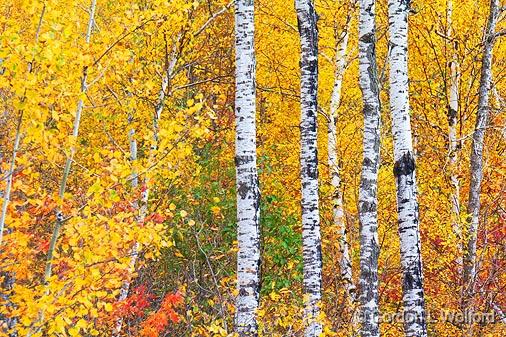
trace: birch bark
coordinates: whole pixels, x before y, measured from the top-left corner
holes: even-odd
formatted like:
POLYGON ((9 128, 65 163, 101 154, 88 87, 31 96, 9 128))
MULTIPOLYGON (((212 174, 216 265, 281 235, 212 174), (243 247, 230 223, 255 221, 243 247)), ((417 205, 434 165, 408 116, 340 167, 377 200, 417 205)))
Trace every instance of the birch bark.
POLYGON ((337 150, 338 146, 336 125, 338 116, 337 115, 338 110, 341 100, 342 84, 343 78, 346 68, 349 33, 351 22, 351 8, 345 26, 338 39, 337 44, 335 62, 335 73, 334 84, 331 98, 329 119, 327 124, 328 140, 328 162, 331 180, 332 194, 333 222, 337 229, 339 240, 340 261, 339 261, 341 276, 348 300, 354 301, 355 297, 355 287, 353 280, 352 266, 349 252, 350 250, 344 215, 343 196, 341 181, 340 170, 337 155, 337 150))
POLYGON ((15 167, 15 163, 20 142, 21 136, 21 128, 23 117, 23 111, 21 111, 19 115, 17 124, 14 144, 12 154, 11 162, 7 173, 6 182, 6 186, 3 195, 3 201, 0 219, 0 247, 3 240, 3 236, 8 206, 10 199, 13 177, 15 167))
MULTIPOLYGON (((154 115, 153 116, 153 143, 149 155, 147 168, 151 167, 155 157, 159 142, 159 125, 165 104, 166 95, 170 81, 174 75, 175 66, 178 60, 178 46, 184 35, 180 32, 177 37, 172 49, 170 59, 163 76, 154 115)), ((144 182, 144 189, 139 200, 136 202, 135 207, 138 211, 137 221, 138 225, 143 223, 147 215, 150 191, 150 178, 146 175, 144 182)), ((137 161, 137 143, 135 137, 135 129, 131 128, 129 132, 130 158, 132 162, 137 161)), ((210 17, 197 31, 193 36, 196 36, 204 31, 214 19, 226 12, 233 2, 231 2, 210 17)), ((138 251, 139 247, 138 243, 134 243, 130 252, 131 258, 129 264, 129 270, 134 273, 139 253, 138 251)), ((131 281, 125 280, 122 285, 118 301, 124 301, 128 296, 131 281)), ((138 188, 139 180, 138 173, 133 170, 131 179, 132 190, 138 188)), ((122 328, 123 320, 119 318, 113 331, 112 337, 119 336, 122 328)), ((132 116, 129 116, 129 123, 131 123, 132 116)))
MULTIPOLYGON (((459 257, 462 252, 460 220, 460 185, 458 177, 457 165, 458 159, 458 150, 457 131, 456 127, 459 104, 459 84, 460 80, 459 67, 457 55, 457 46, 452 36, 453 32, 452 26, 453 4, 453 0, 447 0, 447 38, 452 45, 451 50, 452 54, 450 63, 450 75, 448 109, 448 122, 449 126, 448 137, 449 168, 450 174, 451 194, 450 196, 452 229, 458 241, 458 247, 459 257)), ((462 258, 458 257, 457 261, 458 265, 462 266, 462 258)))
MULTIPOLYGON (((7 207, 9 206, 14 170, 16 166, 16 158, 21 138, 21 125, 23 122, 23 111, 20 111, 18 120, 18 124, 16 128, 16 135, 12 152, 11 163, 7 172, 7 184, 3 195, 2 214, 0 220, 0 248, 2 243, 5 221, 7 214, 7 207)), ((3 280, 0 286, 1 291, 0 293, 0 297, 4 302, 6 307, 12 307, 14 306, 10 299, 10 293, 14 287, 15 277, 15 272, 0 271, 0 276, 3 280)), ((0 322, 2 331, 12 331, 15 329, 18 319, 17 317, 7 317, 3 315, 0 315, 0 322)), ((16 336, 18 332, 9 332, 9 336, 16 336)))
POLYGON ((236 301, 236 332, 241 336, 258 336, 258 328, 256 314, 259 300, 260 252, 260 192, 258 182, 256 151, 256 65, 254 43, 254 0, 236 0, 235 7, 236 89, 235 98, 236 140, 235 156, 237 199, 237 231, 238 245, 237 268, 237 283, 238 295, 236 301))
MULTIPOLYGON (((21 136, 21 128, 23 117, 23 111, 20 112, 17 124, 15 139, 11 161, 7 176, 6 187, 3 196, 3 202, 0 223, 0 248, 2 243, 4 228, 10 197, 17 153, 19 147, 21 136)), ((10 299, 10 294, 13 289, 15 281, 15 272, 1 271, 0 276, 3 279, 0 286, 0 297, 4 302, 5 307, 14 307, 14 306, 10 299)), ((14 337, 18 335, 15 329, 18 319, 17 317, 7 317, 2 314, 0 317, 1 331, 8 333, 8 337, 14 337)))
POLYGON ((496 37, 495 33, 495 29, 500 12, 498 0, 490 0, 490 11, 484 38, 482 64, 479 90, 478 109, 476 123, 472 141, 470 167, 471 177, 468 203, 467 208, 469 229, 464 256, 464 285, 467 287, 465 297, 471 297, 472 296, 476 274, 476 248, 479 220, 481 184, 483 176, 483 152, 485 131, 488 123, 489 111, 489 97, 492 84, 492 66, 493 50, 496 37))
MULTIPOLYGON (((56 210, 56 222, 48 252, 45 272, 44 277, 44 284, 51 277, 52 271, 52 260, 54 251, 61 227, 64 220, 64 215, 60 210, 56 210)), ((62 178, 59 190, 59 198, 63 200, 67 182, 76 149, 73 145, 66 160, 62 178)), ((72 135, 75 140, 78 136, 81 117, 84 104, 83 100, 81 97, 78 102, 73 127, 73 131, 72 135)), ((96 6, 96 0, 92 0, 89 11, 89 18, 86 36, 86 44, 90 43, 92 28, 94 24, 94 18, 96 6)), ((87 67, 83 71, 83 76, 81 82, 81 93, 85 94, 87 90, 87 67)))
POLYGON ((408 44, 408 16, 410 0, 388 0, 390 43, 391 51, 389 56, 390 70, 390 106, 392 118, 392 130, 394 142, 394 174, 396 179, 398 220, 399 226, 401 261, 403 277, 404 330, 407 337, 423 337, 427 336, 426 320, 424 299, 423 278, 419 221, 415 167, 410 120, 408 70, 407 58, 408 44))
MULTIPOLYGON (((23 116, 24 112, 22 109, 19 114, 16 130, 15 139, 13 147, 11 162, 9 168, 6 179, 7 180, 5 189, 3 195, 3 201, 0 219, 0 245, 2 244, 8 205, 10 201, 10 196, 12 187, 13 177, 15 167, 15 163, 20 143, 21 137, 21 127, 23 120, 23 116)), ((35 36, 35 43, 38 43, 43 20, 47 5, 43 4, 36 31, 35 36)), ((28 73, 32 73, 33 69, 33 61, 28 63, 28 73)), ((23 100, 26 99, 26 88, 25 93, 23 100)), ((0 58, 0 65, 2 61, 0 58)))
MULTIPOLYGON (((177 62, 177 46, 181 38, 181 34, 179 34, 173 47, 169 63, 163 77, 153 118, 153 142, 149 154, 147 167, 150 168, 154 160, 159 141, 159 124, 165 103, 165 99, 170 80, 173 75, 175 66, 177 62)), ((147 172, 146 174, 140 200, 135 203, 135 207, 138 211, 137 220, 137 224, 142 224, 144 221, 148 212, 150 189, 150 180, 147 172)), ((137 143, 135 137, 135 129, 131 128, 129 134, 130 160, 133 162, 137 160, 137 143)), ((135 270, 139 252, 139 245, 136 241, 131 248, 130 255, 129 269, 132 274, 135 270)), ((118 299, 119 302, 123 301, 128 297, 131 281, 125 280, 122 285, 118 299)), ((131 185, 133 190, 138 188, 139 181, 138 172, 132 171, 131 185)), ((124 321, 120 318, 117 322, 112 334, 113 337, 119 336, 124 321)), ((133 117, 129 115, 129 124, 133 117)))
MULTIPOLYGON (((130 153, 130 160, 133 164, 137 159, 137 142, 135 136, 135 129, 131 128, 128 134, 130 153)), ((139 246, 137 242, 135 242, 131 250, 131 256, 129 264, 129 268, 130 272, 134 272, 138 254, 139 246)), ((118 299, 119 302, 124 301, 128 296, 129 291, 130 287, 130 282, 131 281, 127 280, 123 282, 118 299)), ((139 181, 137 172, 132 168, 131 186, 133 191, 137 190, 139 181)), ((119 336, 122 328, 123 323, 123 319, 119 318, 116 323, 112 336, 115 337, 119 336)), ((145 214, 139 213, 137 217, 137 223, 141 224, 145 217, 145 214)), ((135 200, 134 207, 137 211, 139 208, 139 202, 135 200)), ((130 114, 129 119, 129 123, 133 122, 132 121, 133 118, 130 114)), ((147 198, 147 194, 143 193, 142 197, 146 196, 147 198)))
POLYGON ((378 265, 379 247, 378 243, 377 192, 378 175, 380 155, 380 104, 376 57, 376 43, 375 0, 360 0, 359 30, 359 78, 363 99, 364 128, 363 145, 363 160, 359 196, 360 242, 360 293, 361 315, 361 335, 365 337, 379 336, 378 281, 378 265))
POLYGON ((302 208, 303 264, 304 262, 303 272, 304 300, 305 304, 304 315, 305 337, 319 336, 322 332, 322 325, 319 321, 322 277, 322 265, 321 244, 320 223, 318 203, 318 171, 317 148, 317 99, 318 77, 318 40, 317 17, 313 0, 296 0, 295 5, 297 13, 299 31, 301 43, 301 121, 300 125, 301 141, 301 172, 302 194, 301 204, 302 208))

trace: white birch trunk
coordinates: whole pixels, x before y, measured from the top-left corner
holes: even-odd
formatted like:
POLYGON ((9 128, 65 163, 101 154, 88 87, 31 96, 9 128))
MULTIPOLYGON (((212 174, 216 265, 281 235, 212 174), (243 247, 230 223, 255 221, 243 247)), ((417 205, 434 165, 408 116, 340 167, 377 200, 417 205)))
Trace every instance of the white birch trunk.
MULTIPOLYGON (((6 187, 3 194, 3 201, 1 214, 0 219, 0 246, 2 244, 8 205, 10 201, 10 196, 12 187, 14 168, 15 170, 15 163, 20 143, 21 135, 21 126, 22 124, 24 111, 22 109, 19 114, 16 130, 15 139, 13 147, 12 157, 7 177, 6 187)), ((41 27, 46 8, 44 3, 39 19, 35 35, 35 42, 38 43, 40 32, 41 27)), ((30 74, 33 70, 32 65, 34 61, 28 63, 28 71, 30 74)), ((0 64, 1 66, 2 59, 0 59, 0 64)), ((26 88, 25 93, 26 95, 26 88)))
POLYGON ((472 297, 476 272, 476 248, 479 220, 481 184, 483 175, 483 151, 485 131, 488 123, 489 111, 489 97, 492 84, 492 77, 491 72, 493 53, 493 49, 495 41, 495 29, 499 14, 499 0, 490 0, 490 12, 487 24, 484 40, 481 73, 479 89, 478 109, 476 123, 472 141, 470 170, 471 178, 468 203, 467 208, 469 229, 464 256, 464 284, 467 289, 465 296, 472 297))
MULTIPOLYGON (((4 191, 1 217, 0 222, 0 247, 1 247, 6 218, 11 191, 16 159, 21 137, 21 128, 23 117, 23 111, 20 111, 16 129, 16 132, 11 161, 7 176, 6 186, 4 191)), ((15 274, 7 271, 1 271, 0 275, 3 279, 1 286, 0 298, 4 301, 6 307, 12 307, 13 304, 10 300, 10 293, 13 289, 15 281, 15 274)), ((7 332, 8 331, 13 331, 17 323, 18 319, 17 317, 5 317, 4 315, 0 315, 1 331, 7 332)), ((14 331, 8 334, 8 336, 17 336, 17 332, 14 331)))
MULTIPOLYGON (((11 192, 16 159, 20 144, 21 138, 21 129, 24 111, 22 109, 19 114, 15 138, 10 166, 8 172, 6 187, 4 191, 3 198, 2 211, 0 221, 0 247, 3 241, 3 236, 5 229, 5 224, 11 192)), ((13 289, 15 282, 15 274, 1 271, 1 275, 3 278, 1 288, 7 292, 6 294, 0 292, 0 295, 4 301, 6 307, 12 307, 13 305, 11 301, 9 292, 13 289)), ((0 314, 0 325, 3 331, 10 331, 9 336, 12 337, 16 337, 19 333, 14 329, 19 319, 16 317, 5 317, 0 314)), ((43 20, 45 14, 46 6, 47 5, 43 4, 35 35, 35 42, 38 43, 43 20)), ((28 63, 28 71, 30 74, 33 70, 33 58, 31 62, 28 63)), ((25 95, 24 99, 26 99, 26 88, 25 91, 25 95)), ((0 66, 2 61, 0 58, 0 66)))
POLYGON ((459 104, 459 80, 460 82, 459 66, 457 57, 456 42, 452 40, 453 31, 452 26, 453 0, 447 0, 447 38, 452 45, 452 54, 450 64, 450 77, 448 109, 448 122, 449 126, 448 137, 448 144, 450 180, 451 188, 450 198, 451 206, 451 215, 452 229, 456 237, 459 257, 457 260, 458 265, 462 266, 462 260, 461 256, 462 250, 460 220, 460 186, 457 167, 458 157, 458 150, 457 131, 456 127, 459 104))
MULTIPOLYGON (((133 166, 137 158, 137 143, 135 137, 135 129, 131 128, 128 133, 130 153, 130 159, 133 166)), ((138 251, 139 247, 137 242, 135 242, 131 250, 131 256, 129 264, 129 270, 131 273, 135 271, 135 267, 138 256, 138 251)), ((129 291, 130 287, 130 282, 131 281, 127 280, 123 282, 118 299, 119 302, 124 301, 128 296, 129 291)), ((133 167, 131 182, 132 191, 137 190, 138 186, 138 174, 133 167)), ((119 318, 116 323, 112 336, 115 337, 119 336, 122 328, 123 323, 123 319, 119 318)), ((140 213, 137 218, 137 222, 140 223, 142 217, 142 222, 144 218, 140 213)), ((139 208, 139 202, 135 200, 134 207, 137 211, 139 208)), ((132 116, 129 116, 129 123, 131 123, 132 116)))
MULTIPOLYGON (((46 293, 49 291, 47 283, 52 274, 52 260, 61 227, 64 221, 64 215, 58 208, 56 211, 56 222, 50 242, 46 262, 46 266, 42 284, 46 284, 46 293)), ((67 157, 59 190, 59 198, 63 200, 66 187, 66 183, 70 172, 71 166, 76 149, 72 144, 69 156, 67 157)), ((72 135, 74 139, 77 139, 79 132, 79 127, 84 104, 83 99, 79 99, 75 116, 72 135)), ((88 45, 90 42, 92 29, 94 24, 94 19, 96 7, 96 0, 92 0, 90 5, 89 14, 89 18, 85 40, 88 45)), ((39 318, 32 325, 27 334, 28 337, 37 332, 39 328, 33 326, 44 321, 44 312, 42 309, 39 313, 39 318)), ((83 71, 83 75, 81 85, 81 94, 85 94, 87 90, 87 67, 83 71)))
POLYGON ((321 336, 323 324, 319 321, 322 279, 322 261, 320 223, 318 203, 318 171, 317 148, 317 99, 318 77, 318 41, 317 18, 313 0, 295 0, 298 22, 298 27, 301 43, 301 121, 300 125, 301 141, 301 174, 302 196, 301 202, 302 210, 303 264, 304 262, 303 273, 304 299, 305 304, 304 315, 305 337, 321 336))
POLYGON ((180 40, 182 35, 180 33, 177 38, 173 48, 172 55, 162 78, 162 81, 159 93, 158 102, 155 108, 155 112, 153 120, 154 132, 154 144, 151 150, 156 150, 158 143, 159 122, 161 118, 161 116, 165 103, 166 94, 169 83, 172 77, 173 73, 177 60, 177 45, 180 40))
MULTIPOLYGON (((150 168, 155 158, 156 152, 159 142, 159 125, 161 117, 165 104, 166 93, 177 62, 177 47, 182 35, 179 33, 173 48, 171 57, 163 76, 157 103, 153 117, 153 144, 150 149, 147 168, 150 168)), ((144 180, 144 185, 140 200, 135 203, 135 208, 138 210, 137 223, 142 224, 145 220, 148 210, 148 206, 150 190, 150 180, 147 175, 144 180)), ((135 129, 132 128, 129 132, 129 136, 130 158, 133 164, 137 159, 137 143, 135 137, 135 129)), ((134 273, 139 253, 139 245, 136 241, 131 248, 130 256, 129 269, 130 273, 134 273)), ((118 299, 119 302, 123 301, 128 297, 131 281, 127 280, 123 282, 118 299)), ((120 317, 117 322, 111 336, 115 337, 119 336, 123 325, 123 321, 120 317)), ((132 171, 131 185, 133 190, 138 188, 139 178, 137 172, 132 171)), ((132 117, 129 115, 129 122, 132 117)))
MULTIPOLYGON (((154 160, 159 142, 159 125, 161 117, 165 104, 166 95, 170 81, 174 74, 174 70, 178 60, 177 53, 178 44, 181 40, 183 35, 180 31, 177 37, 172 50, 170 60, 166 68, 163 76, 153 119, 153 139, 154 143, 151 147, 148 162, 148 168, 150 168, 154 160)), ((140 201, 135 203, 135 207, 139 212, 137 219, 137 223, 142 224, 146 217, 148 211, 149 193, 150 195, 149 182, 149 178, 145 176, 144 183, 144 189, 141 195, 140 201)), ((131 158, 132 163, 137 160, 137 143, 135 137, 135 129, 129 130, 129 138, 131 158)), ((134 273, 136 266, 136 262, 139 254, 138 250, 140 246, 135 241, 130 253, 131 258, 129 264, 129 270, 134 273)), ((210 18, 206 22, 194 35, 195 36, 199 34, 217 17, 225 12, 231 6, 229 4, 216 13, 210 18)), ((128 296, 130 285, 130 281, 123 282, 118 301, 124 301, 128 296)), ((119 336, 122 328, 123 320, 119 319, 113 331, 113 337, 119 336)), ((139 177, 137 172, 133 171, 131 184, 134 191, 138 186, 139 177)))
POLYGON ((333 222, 337 229, 339 240, 340 261, 339 261, 341 276, 345 289, 347 298, 353 302, 355 298, 355 286, 353 282, 352 269, 352 265, 349 252, 350 250, 344 215, 343 196, 339 164, 337 157, 337 134, 336 125, 338 116, 337 113, 341 100, 342 83, 344 74, 346 67, 347 50, 349 37, 349 31, 351 23, 351 14, 350 12, 344 29, 338 38, 335 61, 335 73, 334 84, 331 98, 329 119, 327 124, 328 138, 328 162, 331 180, 332 196, 333 222))
MULTIPOLYGON (((60 229, 64 219, 63 213, 59 210, 57 210, 56 218, 57 217, 56 223, 50 243, 48 253, 44 278, 44 284, 51 277, 52 269, 52 262, 53 254, 59 234, 60 229)), ((59 198, 63 200, 67 182, 76 148, 72 144, 70 152, 66 160, 59 191, 59 198)), ((77 139, 79 132, 80 121, 84 104, 83 99, 79 99, 76 111, 74 122, 72 135, 74 139, 77 139)), ((96 6, 96 0, 92 0, 90 5, 89 18, 86 36, 86 44, 90 44, 91 33, 94 22, 94 18, 96 6)), ((83 75, 81 85, 81 94, 85 94, 87 91, 87 67, 83 71, 83 75)))
POLYGON ((391 51, 389 56, 390 70, 390 106, 392 117, 392 130, 394 142, 394 174, 396 178, 398 219, 399 226, 401 261, 403 276, 404 328, 406 337, 426 337, 427 333, 423 284, 423 278, 419 221, 415 167, 410 120, 408 70, 407 56, 408 48, 408 16, 410 0, 388 0, 390 43, 391 51))
POLYGON ((364 127, 363 146, 363 160, 359 196, 360 242, 360 293, 361 315, 361 337, 374 337, 379 336, 378 281, 378 265, 379 247, 378 243, 377 194, 378 175, 380 156, 380 104, 376 57, 376 41, 375 0, 360 0, 359 30, 359 77, 363 100, 364 127))
POLYGON ((506 325, 506 316, 501 309, 495 302, 491 303, 491 307, 493 308, 496 313, 498 317, 498 319, 501 323, 506 325))
POLYGON ((237 267, 237 283, 238 295, 236 301, 236 331, 240 337, 247 336, 258 336, 258 327, 256 315, 259 301, 260 251, 260 192, 258 182, 256 151, 256 65, 254 43, 254 0, 236 0, 235 7, 236 90, 235 97, 236 133, 235 164, 236 170, 237 206, 237 234, 238 244, 237 267))
POLYGON ((10 201, 10 197, 13 179, 16 158, 19 147, 21 135, 21 127, 23 115, 23 111, 21 111, 18 120, 16 130, 15 138, 12 155, 11 161, 9 169, 7 173, 6 182, 6 186, 3 195, 3 201, 0 220, 0 246, 2 245, 4 229, 5 225, 5 221, 7 213, 8 205, 10 201))

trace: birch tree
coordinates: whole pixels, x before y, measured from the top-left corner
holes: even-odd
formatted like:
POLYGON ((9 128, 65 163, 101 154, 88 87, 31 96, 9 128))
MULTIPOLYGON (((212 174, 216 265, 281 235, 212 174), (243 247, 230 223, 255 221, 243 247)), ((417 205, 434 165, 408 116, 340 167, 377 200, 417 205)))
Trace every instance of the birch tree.
POLYGON ((6 185, 5 189, 3 193, 3 200, 0 218, 0 245, 2 244, 3 240, 4 231, 6 218, 8 207, 10 201, 10 197, 11 191, 16 158, 19 147, 21 136, 21 127, 23 119, 23 111, 20 111, 17 123, 16 130, 15 138, 13 148, 11 162, 7 174, 6 181, 6 185))
MULTIPOLYGON (((43 284, 47 284, 52 274, 52 264, 53 256, 59 235, 60 230, 65 220, 64 215, 61 210, 57 209, 56 212, 56 221, 52 236, 50 241, 47 255, 46 264, 43 280, 43 284)), ((63 200, 65 195, 67 179, 70 173, 71 167, 76 150, 75 146, 72 145, 66 160, 60 185, 58 195, 61 201, 63 200)), ((72 135, 75 140, 78 137, 82 111, 84 106, 84 102, 82 98, 79 98, 77 106, 73 126, 73 130, 72 135)), ((94 25, 94 19, 96 7, 96 0, 92 0, 89 9, 89 17, 85 40, 86 44, 90 44, 92 30, 94 25)), ((27 334, 28 337, 37 332, 39 328, 35 325, 44 321, 44 312, 42 309, 39 314, 39 318, 34 323, 27 334)), ((84 67, 81 82, 81 97, 85 95, 87 91, 87 67, 84 67)))
POLYGON ((398 221, 399 225, 401 263, 403 274, 404 331, 407 337, 415 336, 420 337, 427 336, 426 320, 425 313, 421 248, 419 225, 419 214, 417 196, 417 189, 411 127, 410 120, 408 70, 407 58, 408 42, 408 15, 410 2, 405 0, 389 0, 388 4, 390 43, 390 53, 389 57, 390 71, 390 106, 392 118, 392 129, 394 145, 394 173, 396 180, 398 221))
MULTIPOLYGON (((14 144, 13 147, 11 162, 7 173, 6 186, 3 195, 3 201, 0 222, 0 248, 2 244, 5 222, 9 203, 15 166, 16 158, 20 143, 21 135, 21 127, 23 119, 23 111, 20 111, 17 124, 14 144)), ((10 293, 14 287, 15 279, 15 275, 12 273, 2 271, 0 274, 2 281, 0 285, 1 292, 0 293, 0 297, 4 302, 6 307, 12 306, 10 299, 10 293)), ((3 331, 12 331, 17 323, 17 317, 5 317, 4 315, 0 315, 0 323, 3 331)), ((14 336, 17 334, 9 334, 9 336, 14 336)))
MULTIPOLYGON (((16 160, 22 136, 22 128, 24 111, 21 110, 18 117, 12 153, 11 161, 7 172, 5 189, 3 193, 3 200, 0 218, 0 248, 2 244, 5 228, 5 223, 8 211, 8 206, 10 202, 14 171, 16 166, 16 160)), ((15 326, 18 320, 17 317, 5 317, 0 314, 0 323, 3 329, 14 331, 8 336, 16 336, 15 326)), ((15 276, 13 273, 1 272, 3 279, 1 288, 7 291, 7 292, 12 291, 15 281, 15 276)), ((44 3, 39 18, 35 36, 35 43, 38 43, 43 20, 46 9, 46 5, 44 3)), ((0 296, 5 302, 5 306, 12 306, 10 299, 10 295, 2 292, 0 296)), ((32 61, 28 63, 28 73, 33 73, 33 57, 32 61)), ((26 88, 23 99, 24 101, 26 98, 26 88)))
POLYGON ((492 86, 492 61, 494 44, 497 36, 495 31, 500 11, 499 0, 490 0, 490 10, 484 38, 480 80, 477 117, 474 131, 472 141, 470 165, 470 183, 469 196, 467 208, 468 217, 467 221, 469 227, 464 256, 464 286, 467 287, 465 297, 472 296, 476 274, 476 250, 477 236, 479 221, 481 184, 483 176, 483 156, 484 138, 489 116, 489 97, 492 86))
MULTIPOLYGON (((129 129, 128 135, 130 154, 130 160, 133 164, 137 159, 137 142, 135 136, 135 130, 133 127, 129 129)), ((129 271, 134 272, 138 256, 139 245, 135 241, 130 253, 131 255, 129 265, 129 271)), ((125 300, 128 296, 130 285, 130 280, 125 280, 122 285, 118 299, 120 302, 125 300)), ((133 191, 137 190, 139 183, 139 178, 136 170, 132 167, 131 186, 133 191)), ((123 323, 123 319, 119 318, 113 331, 113 337, 119 336, 123 323)), ((137 223, 141 225, 145 218, 144 209, 142 209, 137 218, 137 223)), ((147 204, 148 192, 147 188, 141 196, 143 203, 147 204)), ((137 211, 139 208, 139 200, 135 201, 133 206, 137 211)), ((133 116, 129 114, 128 120, 130 125, 132 122, 133 116)))
MULTIPOLYGON (((147 164, 148 170, 153 164, 156 155, 159 142, 159 126, 165 104, 166 95, 169 85, 170 79, 172 78, 177 61, 177 47, 182 35, 178 34, 170 55, 170 58, 163 75, 155 109, 153 116, 153 138, 151 147, 149 152, 147 164)), ((138 212, 136 221, 138 225, 142 225, 148 213, 150 190, 151 185, 148 171, 147 173, 143 182, 143 187, 140 199, 134 203, 134 207, 138 212)), ((135 129, 131 128, 128 134, 130 154, 130 159, 133 163, 138 159, 137 154, 137 142, 135 136, 135 129)), ((137 261, 139 254, 139 245, 136 241, 132 247, 130 253, 129 269, 130 273, 135 272, 137 261)), ((122 285, 118 301, 124 301, 128 297, 131 281, 125 280, 122 285)), ((132 190, 137 190, 139 183, 139 178, 138 173, 132 170, 131 184, 132 190)), ((113 331, 113 337, 119 336, 122 328, 123 320, 119 318, 113 331)), ((133 116, 129 114, 129 124, 132 123, 133 116)))
MULTIPOLYGON (((12 152, 12 156, 6 178, 6 186, 3 195, 3 200, 0 218, 0 245, 2 244, 8 207, 10 200, 12 185, 16 159, 19 148, 21 137, 21 129, 23 118, 24 111, 20 110, 16 128, 15 138, 12 152)), ((47 5, 43 4, 36 31, 35 36, 35 42, 38 43, 43 20, 47 5)), ((28 73, 32 73, 33 69, 33 61, 28 63, 28 73)), ((25 93, 23 100, 26 99, 26 88, 25 93)), ((0 59, 0 64, 1 66, 2 59, 0 59)))
MULTIPOLYGON (((184 45, 183 39, 184 35, 182 31, 177 34, 168 59, 168 63, 164 70, 153 117, 153 139, 149 154, 147 167, 148 171, 152 166, 156 156, 158 147, 160 141, 159 134, 159 127, 165 105, 167 94, 171 89, 169 85, 175 73, 175 68, 184 45)), ((143 190, 141 194, 141 198, 134 203, 134 207, 138 212, 136 221, 138 225, 143 225, 148 212, 151 182, 147 171, 143 184, 143 190)), ((137 154, 137 142, 135 136, 135 129, 131 128, 128 134, 130 153, 130 159, 133 163, 138 159, 137 154)), ((232 2, 215 13, 193 34, 193 38, 200 34, 219 16, 226 12, 232 4, 232 2)), ((129 270, 131 274, 135 271, 139 252, 139 246, 136 241, 131 250, 130 255, 129 270)), ((119 302, 126 300, 128 296, 131 282, 129 280, 125 280, 122 285, 118 299, 119 302)), ((133 170, 131 180, 131 186, 134 191, 139 187, 139 178, 138 173, 133 170)), ((119 318, 113 331, 113 337, 119 336, 123 324, 123 320, 119 318)), ((128 123, 132 125, 133 116, 129 115, 128 123)), ((127 94, 131 97, 131 92, 127 94)))
POLYGON ((335 72, 334 83, 331 97, 330 110, 327 126, 328 138, 328 162, 331 180, 332 196, 333 222, 337 229, 339 240, 340 261, 339 261, 341 277, 344 284, 346 295, 351 301, 354 301, 355 295, 355 287, 353 280, 352 266, 350 256, 350 250, 344 215, 343 196, 341 181, 340 170, 337 155, 338 146, 336 125, 338 116, 338 109, 340 105, 343 78, 346 68, 347 63, 348 45, 352 15, 353 6, 350 0, 350 6, 346 20, 345 26, 337 38, 335 62, 335 72))
MULTIPOLYGON (((447 27, 446 38, 451 42, 451 59, 449 63, 450 69, 449 94, 448 103, 448 150, 449 156, 448 161, 449 165, 451 190, 450 196, 451 208, 451 219, 453 231, 458 241, 458 250, 460 255, 462 253, 460 219, 460 186, 457 169, 458 156, 457 125, 457 117, 459 106, 459 83, 460 81, 459 66, 457 55, 457 43, 453 38, 452 18, 453 14, 453 0, 447 0, 447 27)), ((460 257, 457 262, 460 266, 463 263, 460 257)))
MULTIPOLYGON (((46 267, 44 275, 44 284, 51 277, 52 271, 52 261, 53 255, 56 245, 61 227, 64 221, 64 215, 60 210, 56 210, 56 221, 49 247, 47 258, 46 267)), ((70 172, 76 149, 74 145, 72 145, 66 160, 58 194, 60 199, 63 200, 66 189, 66 185, 70 172)), ((84 102, 82 98, 80 98, 77 105, 73 127, 72 137, 75 139, 78 137, 82 111, 84 106, 84 102)), ((94 18, 96 6, 96 0, 92 0, 89 10, 89 18, 85 40, 86 44, 90 44, 91 35, 94 22, 94 18)), ((83 70, 81 82, 81 96, 87 93, 87 82, 88 70, 86 66, 83 70)))
POLYGON ((236 302, 236 332, 241 336, 258 336, 258 329, 256 315, 259 299, 260 235, 259 221, 260 213, 260 192, 258 182, 256 151, 256 72, 254 42, 254 0, 236 0, 235 7, 236 89, 235 98, 236 134, 235 164, 236 168, 237 208, 237 231, 238 245, 237 268, 237 282, 238 294, 236 302))
POLYGON ((295 0, 301 47, 300 69, 301 73, 301 120, 300 124, 301 144, 301 173, 302 195, 301 201, 302 211, 303 269, 304 303, 305 301, 304 315, 305 337, 319 336, 322 332, 322 326, 319 321, 321 293, 322 270, 321 240, 318 201, 318 171, 317 148, 317 99, 318 77, 318 40, 317 17, 313 0, 295 0))
POLYGON ((380 104, 376 57, 376 43, 375 0, 360 0, 359 29, 359 80, 363 98, 364 131, 363 142, 363 160, 359 196, 360 242, 360 279, 361 331, 361 336, 379 336, 378 281, 378 255, 379 257, 377 206, 377 188, 380 153, 380 104))

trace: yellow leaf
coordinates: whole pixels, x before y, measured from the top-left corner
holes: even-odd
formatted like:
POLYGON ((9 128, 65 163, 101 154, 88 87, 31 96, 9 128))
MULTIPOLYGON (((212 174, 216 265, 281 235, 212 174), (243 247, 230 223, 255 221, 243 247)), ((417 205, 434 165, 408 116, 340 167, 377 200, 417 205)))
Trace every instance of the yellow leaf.
POLYGON ((82 329, 86 328, 87 324, 85 320, 84 319, 80 319, 76 324, 76 327, 79 328, 84 328, 82 329))
POLYGON ((93 194, 94 193, 98 193, 102 191, 102 189, 101 184, 99 179, 98 178, 92 186, 91 185, 87 192, 87 196, 89 196, 93 194))
POLYGON ((58 112, 56 110, 52 110, 51 114, 53 119, 57 121, 60 119, 58 112))
POLYGON ((75 146, 77 141, 77 137, 73 136, 74 135, 69 135, 68 138, 69 145, 73 147, 74 146, 75 146))
POLYGON ((99 163, 101 160, 99 153, 95 153, 93 156, 94 161, 97 163, 99 163))
POLYGON ((174 254, 177 258, 178 257, 183 258, 184 257, 179 250, 176 250, 174 254))
POLYGON ((217 206, 213 206, 212 205, 211 210, 213 214, 214 215, 216 216, 220 214, 221 208, 217 206))
POLYGON ((70 336, 78 336, 79 334, 79 329, 75 327, 73 327, 69 329, 68 332, 70 336))
POLYGON ((271 292, 269 295, 269 298, 270 296, 271 300, 276 301, 282 297, 278 294, 274 292, 271 292))

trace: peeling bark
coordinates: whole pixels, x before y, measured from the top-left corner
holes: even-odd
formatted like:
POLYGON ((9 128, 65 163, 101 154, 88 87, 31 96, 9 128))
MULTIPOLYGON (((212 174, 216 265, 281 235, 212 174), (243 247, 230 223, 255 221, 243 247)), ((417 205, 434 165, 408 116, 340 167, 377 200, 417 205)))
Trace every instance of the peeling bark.
POLYGON ((403 276, 404 329, 406 337, 427 337, 427 331, 424 297, 421 249, 415 166, 410 120, 408 70, 407 58, 408 44, 408 16, 410 0, 389 0, 388 5, 389 19, 390 45, 391 51, 389 56, 390 70, 390 106, 392 118, 392 130, 394 141, 394 173, 396 180, 398 220, 399 226, 401 261, 403 276))
POLYGON ((321 244, 320 223, 318 203, 318 170, 317 147, 317 99, 318 77, 318 41, 317 18, 313 0, 295 0, 301 45, 301 58, 300 62, 301 76, 301 121, 300 125, 301 141, 301 171, 302 197, 301 201, 302 211, 303 266, 304 304, 304 315, 305 337, 319 336, 322 332, 322 325, 319 321, 322 279, 322 265, 321 244))
POLYGON ((258 336, 258 327, 256 314, 258 307, 259 299, 260 237, 259 208, 260 192, 258 182, 256 150, 256 86, 255 82, 256 74, 256 65, 254 45, 254 0, 237 0, 235 6, 235 37, 236 59, 236 92, 235 96, 236 138, 235 160, 236 170, 237 204, 237 231, 238 245, 237 268, 237 283, 238 295, 236 301, 236 331, 240 337, 247 336, 258 336))

